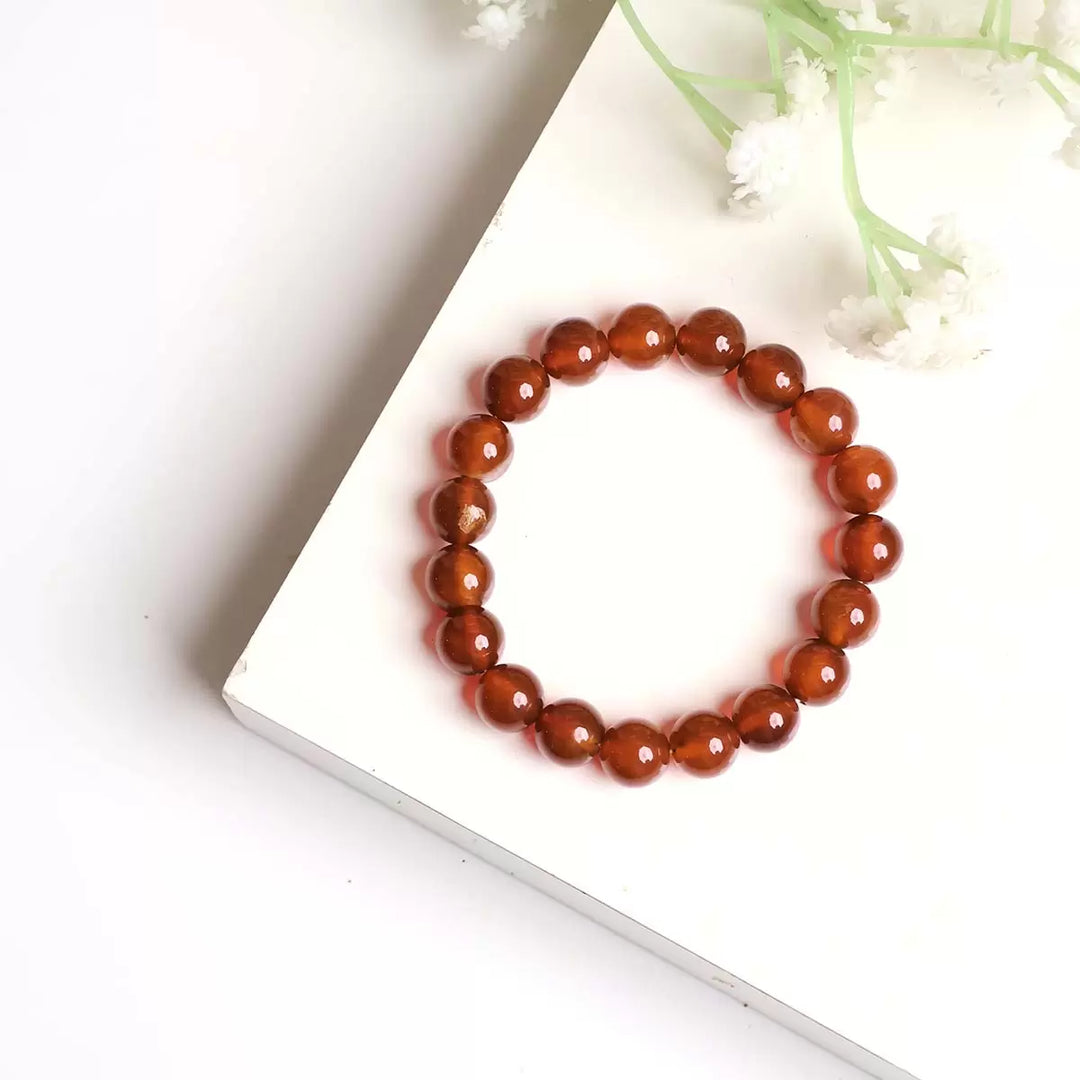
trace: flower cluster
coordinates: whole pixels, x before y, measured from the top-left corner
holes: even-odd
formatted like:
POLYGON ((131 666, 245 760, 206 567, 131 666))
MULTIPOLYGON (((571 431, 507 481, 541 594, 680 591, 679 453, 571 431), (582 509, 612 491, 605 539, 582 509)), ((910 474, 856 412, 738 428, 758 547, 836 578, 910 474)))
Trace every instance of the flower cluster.
POLYGON ((833 341, 858 356, 914 367, 935 367, 985 352, 979 316, 985 307, 987 287, 995 275, 986 253, 960 235, 952 218, 938 221, 924 244, 876 216, 866 204, 859 185, 853 139, 856 116, 866 117, 896 94, 921 49, 950 50, 963 73, 976 77, 997 100, 1039 88, 1062 110, 1071 129, 1057 155, 1067 164, 1080 169, 1080 71, 1066 59, 1080 49, 1080 0, 1046 0, 1035 45, 1013 40, 1012 0, 762 0, 771 79, 751 80, 688 71, 673 64, 646 31, 629 0, 617 0, 637 38, 726 149, 725 163, 734 187, 728 205, 738 213, 773 214, 796 181, 805 133, 831 97, 836 99, 841 135, 844 192, 866 257, 868 296, 848 296, 826 321, 833 341), (703 94, 709 87, 766 95, 775 103, 772 117, 738 123, 703 94))
POLYGON ((479 40, 499 50, 504 50, 519 37, 529 18, 534 16, 542 19, 556 7, 556 0, 463 0, 480 6, 474 22, 463 32, 465 37, 479 40))
POLYGON ((984 352, 982 320, 998 270, 987 251, 962 235, 954 216, 937 219, 913 270, 897 265, 893 274, 884 281, 882 290, 865 297, 848 296, 827 318, 826 329, 834 341, 856 356, 908 367, 936 367, 948 362, 973 359, 984 352))

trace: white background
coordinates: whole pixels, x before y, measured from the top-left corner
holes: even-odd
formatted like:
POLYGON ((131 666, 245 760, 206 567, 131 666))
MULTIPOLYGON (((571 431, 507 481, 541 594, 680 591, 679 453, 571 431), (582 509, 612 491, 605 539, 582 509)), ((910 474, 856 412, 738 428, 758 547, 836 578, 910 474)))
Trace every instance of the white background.
POLYGON ((0 1074, 12 1077, 587 1077, 602 1075, 848 1080, 862 1074, 248 734, 228 718, 217 691, 497 205, 604 15, 605 4, 567 0, 558 19, 501 56, 457 39, 464 17, 457 0, 202 0, 2 3, 0 7, 0 434, 4 502, 0 615, 0 1074))

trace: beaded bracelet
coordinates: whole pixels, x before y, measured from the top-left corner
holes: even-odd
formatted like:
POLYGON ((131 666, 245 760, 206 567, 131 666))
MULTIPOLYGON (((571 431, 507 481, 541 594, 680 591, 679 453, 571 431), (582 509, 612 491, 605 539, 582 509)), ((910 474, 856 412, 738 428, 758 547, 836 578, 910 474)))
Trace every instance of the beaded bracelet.
POLYGON ((540 361, 516 355, 493 363, 484 377, 486 413, 471 415, 451 428, 446 453, 458 475, 439 486, 431 498, 430 519, 439 537, 448 543, 428 563, 426 580, 429 597, 447 613, 436 633, 436 653, 447 667, 466 676, 479 675, 475 705, 482 720, 504 732, 535 728, 536 744, 544 755, 562 765, 580 765, 598 756, 608 774, 627 784, 644 784, 656 778, 672 757, 692 774, 713 776, 728 767, 742 743, 759 750, 775 750, 789 741, 798 727, 800 704, 817 705, 836 700, 847 684, 850 666, 844 650, 865 642, 876 629, 880 609, 867 584, 890 575, 901 558, 903 545, 895 527, 876 513, 896 489, 896 472, 890 457, 875 447, 852 445, 859 417, 850 399, 833 388, 805 390, 805 368, 797 353, 781 345, 767 344, 747 352, 744 327, 730 312, 717 308, 700 309, 678 331, 661 309, 640 303, 621 312, 607 335, 583 318, 566 319, 549 330, 540 361), (816 637, 797 643, 785 657, 782 686, 764 685, 745 690, 735 701, 731 718, 703 710, 682 717, 668 736, 651 724, 633 719, 605 729, 598 712, 584 702, 568 698, 545 705, 536 675, 522 666, 498 663, 503 637, 501 625, 483 606, 494 582, 491 564, 473 545, 491 528, 496 508, 485 482, 503 474, 514 452, 508 425, 532 419, 547 405, 551 379, 578 385, 599 376, 610 354, 633 368, 651 368, 676 352, 690 369, 719 377, 735 370, 741 396, 752 407, 775 414, 790 409, 790 434, 798 446, 810 454, 833 457, 826 476, 831 499, 852 517, 839 528, 834 554, 845 577, 826 584, 814 597, 810 614, 816 637))

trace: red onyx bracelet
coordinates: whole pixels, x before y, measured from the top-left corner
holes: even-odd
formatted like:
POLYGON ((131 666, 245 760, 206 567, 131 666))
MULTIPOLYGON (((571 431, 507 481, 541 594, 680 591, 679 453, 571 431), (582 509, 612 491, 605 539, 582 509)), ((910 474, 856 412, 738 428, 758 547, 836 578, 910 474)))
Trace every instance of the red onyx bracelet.
POLYGON ((800 704, 817 705, 836 700, 847 684, 850 666, 844 650, 864 643, 877 628, 879 604, 866 584, 890 575, 901 558, 903 542, 893 525, 876 513, 896 489, 896 471, 888 455, 871 446, 852 445, 858 419, 854 404, 836 389, 805 389, 805 368, 797 353, 781 345, 767 344, 747 352, 744 328, 734 315, 719 308, 700 309, 678 330, 658 308, 640 303, 621 312, 607 335, 584 319, 567 319, 549 330, 539 362, 523 355, 504 358, 488 368, 484 382, 486 413, 468 416, 450 430, 447 456, 458 475, 440 485, 430 501, 431 522, 447 545, 429 561, 426 580, 429 597, 447 613, 436 634, 436 652, 449 669, 479 677, 475 702, 480 717, 494 728, 515 732, 534 726, 537 746, 551 761, 576 766, 598 756, 609 775, 628 784, 644 784, 654 779, 672 758, 691 773, 712 776, 728 767, 742 743, 759 750, 775 750, 789 741, 798 727, 800 704), (745 690, 736 700, 730 717, 704 710, 685 715, 668 735, 649 723, 633 719, 607 728, 591 705, 570 698, 545 705, 536 675, 522 666, 498 663, 504 637, 499 623, 483 606, 494 582, 491 564, 473 545, 490 529, 496 509, 486 483, 507 469, 513 450, 508 424, 531 420, 546 406, 551 379, 581 384, 598 377, 611 355, 633 368, 651 368, 676 352, 693 371, 721 377, 736 369, 739 389, 747 404, 772 414, 790 410, 790 436, 806 453, 831 457, 827 486, 835 504, 852 515, 837 534, 836 559, 845 577, 826 584, 814 597, 811 614, 815 637, 795 645, 786 656, 782 686, 764 685, 745 690))

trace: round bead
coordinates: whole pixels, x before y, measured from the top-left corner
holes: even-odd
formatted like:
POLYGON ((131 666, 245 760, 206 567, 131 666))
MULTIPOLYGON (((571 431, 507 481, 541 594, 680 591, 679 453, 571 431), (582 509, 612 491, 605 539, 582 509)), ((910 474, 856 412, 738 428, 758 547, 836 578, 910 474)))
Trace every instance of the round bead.
POLYGON ((871 582, 885 578, 894 571, 903 554, 903 542, 897 530, 889 521, 875 514, 868 514, 852 518, 841 527, 836 537, 836 557, 841 568, 847 576, 863 582, 871 582))
POLYGON ((854 405, 848 397, 835 389, 822 388, 807 391, 798 397, 792 407, 790 422, 791 436, 798 446, 809 453, 820 455, 836 454, 850 444, 857 430, 858 414, 854 405))
POLYGON ((489 491, 482 481, 471 477, 459 476, 444 482, 433 494, 429 509, 432 526, 439 537, 452 544, 466 544, 473 543, 487 533, 495 517, 495 505, 489 491))
POLYGON ((609 348, 606 336, 589 321, 578 318, 571 318, 558 323, 550 330, 545 341, 541 359, 544 367, 552 378, 575 384, 586 383, 598 376, 607 363, 609 348))
POLYGON ((545 707, 536 723, 536 745, 546 757, 557 763, 567 765, 581 765, 596 755, 599 751, 603 734, 602 720, 591 707, 582 701, 567 699, 556 702, 545 707))
POLYGON ((844 649, 860 645, 872 636, 877 627, 879 616, 879 605, 871 590, 862 582, 849 579, 838 579, 824 586, 814 597, 811 608, 811 619, 813 627, 821 639, 838 648, 844 649))
POLYGON ((452 545, 444 548, 433 556, 427 566, 426 583, 429 596, 436 605, 449 609, 480 606, 490 593, 493 582, 493 571, 490 563, 485 556, 473 547, 452 545))
POLYGON ((793 736, 799 723, 799 707, 797 701, 785 690, 773 684, 744 691, 736 700, 733 712, 733 720, 741 740, 757 750, 770 750, 777 749, 788 742, 793 736))
POLYGON ((447 667, 461 674, 478 674, 494 666, 497 661, 503 638, 501 626, 491 614, 477 607, 451 613, 440 625, 436 634, 436 650, 439 657, 447 667))
POLYGON ((683 717, 677 724, 670 737, 671 752, 675 761, 694 774, 701 776, 715 775, 727 768, 733 761, 740 744, 739 734, 733 722, 729 718, 706 712, 697 712, 683 717))
POLYGON ((805 368, 800 358, 793 350, 779 344, 768 344, 748 352, 739 365, 738 376, 739 389, 745 401, 754 407, 765 411, 778 412, 791 407, 804 390, 805 368))
POLYGON ((837 454, 829 469, 827 480, 830 493, 837 506, 852 514, 864 514, 874 512, 884 505, 894 492, 897 480, 895 467, 889 456, 879 449, 868 446, 850 446, 837 454))
POLYGON ((629 786, 641 786, 654 780, 670 760, 670 750, 667 736, 651 725, 642 721, 631 720, 608 729, 603 736, 600 749, 600 758, 605 771, 616 780, 629 786))
POLYGON ((787 655, 784 666, 784 681, 789 692, 798 700, 811 705, 825 704, 838 698, 845 688, 849 677, 849 666, 847 658, 841 649, 817 639, 811 639, 794 646, 787 655))
POLYGON ((550 383, 549 376, 543 365, 528 357, 515 356, 503 359, 492 365, 487 371, 484 384, 485 404, 490 413, 504 422, 522 421, 533 418, 541 412, 547 402, 550 383))
POLYGON ((675 328, 666 314, 657 307, 647 304, 634 304, 620 313, 607 335, 611 354, 631 367, 640 368, 652 367, 671 355, 675 349, 676 339, 675 328))
POLYGON ((488 669, 481 677, 476 692, 476 706, 479 716, 491 726, 504 731, 520 731, 536 722, 543 708, 541 688, 534 674, 524 667, 501 664, 488 669))
POLYGON ((512 456, 513 448, 509 431, 501 420, 489 414, 474 414, 462 420, 451 429, 448 438, 448 456, 452 467, 464 475, 477 478, 492 479, 504 472, 512 456))
POLYGON ((745 353, 746 337, 743 325, 732 313, 720 308, 704 308, 694 313, 679 330, 677 336, 677 348, 686 366, 698 373, 724 375, 738 365, 745 353))

